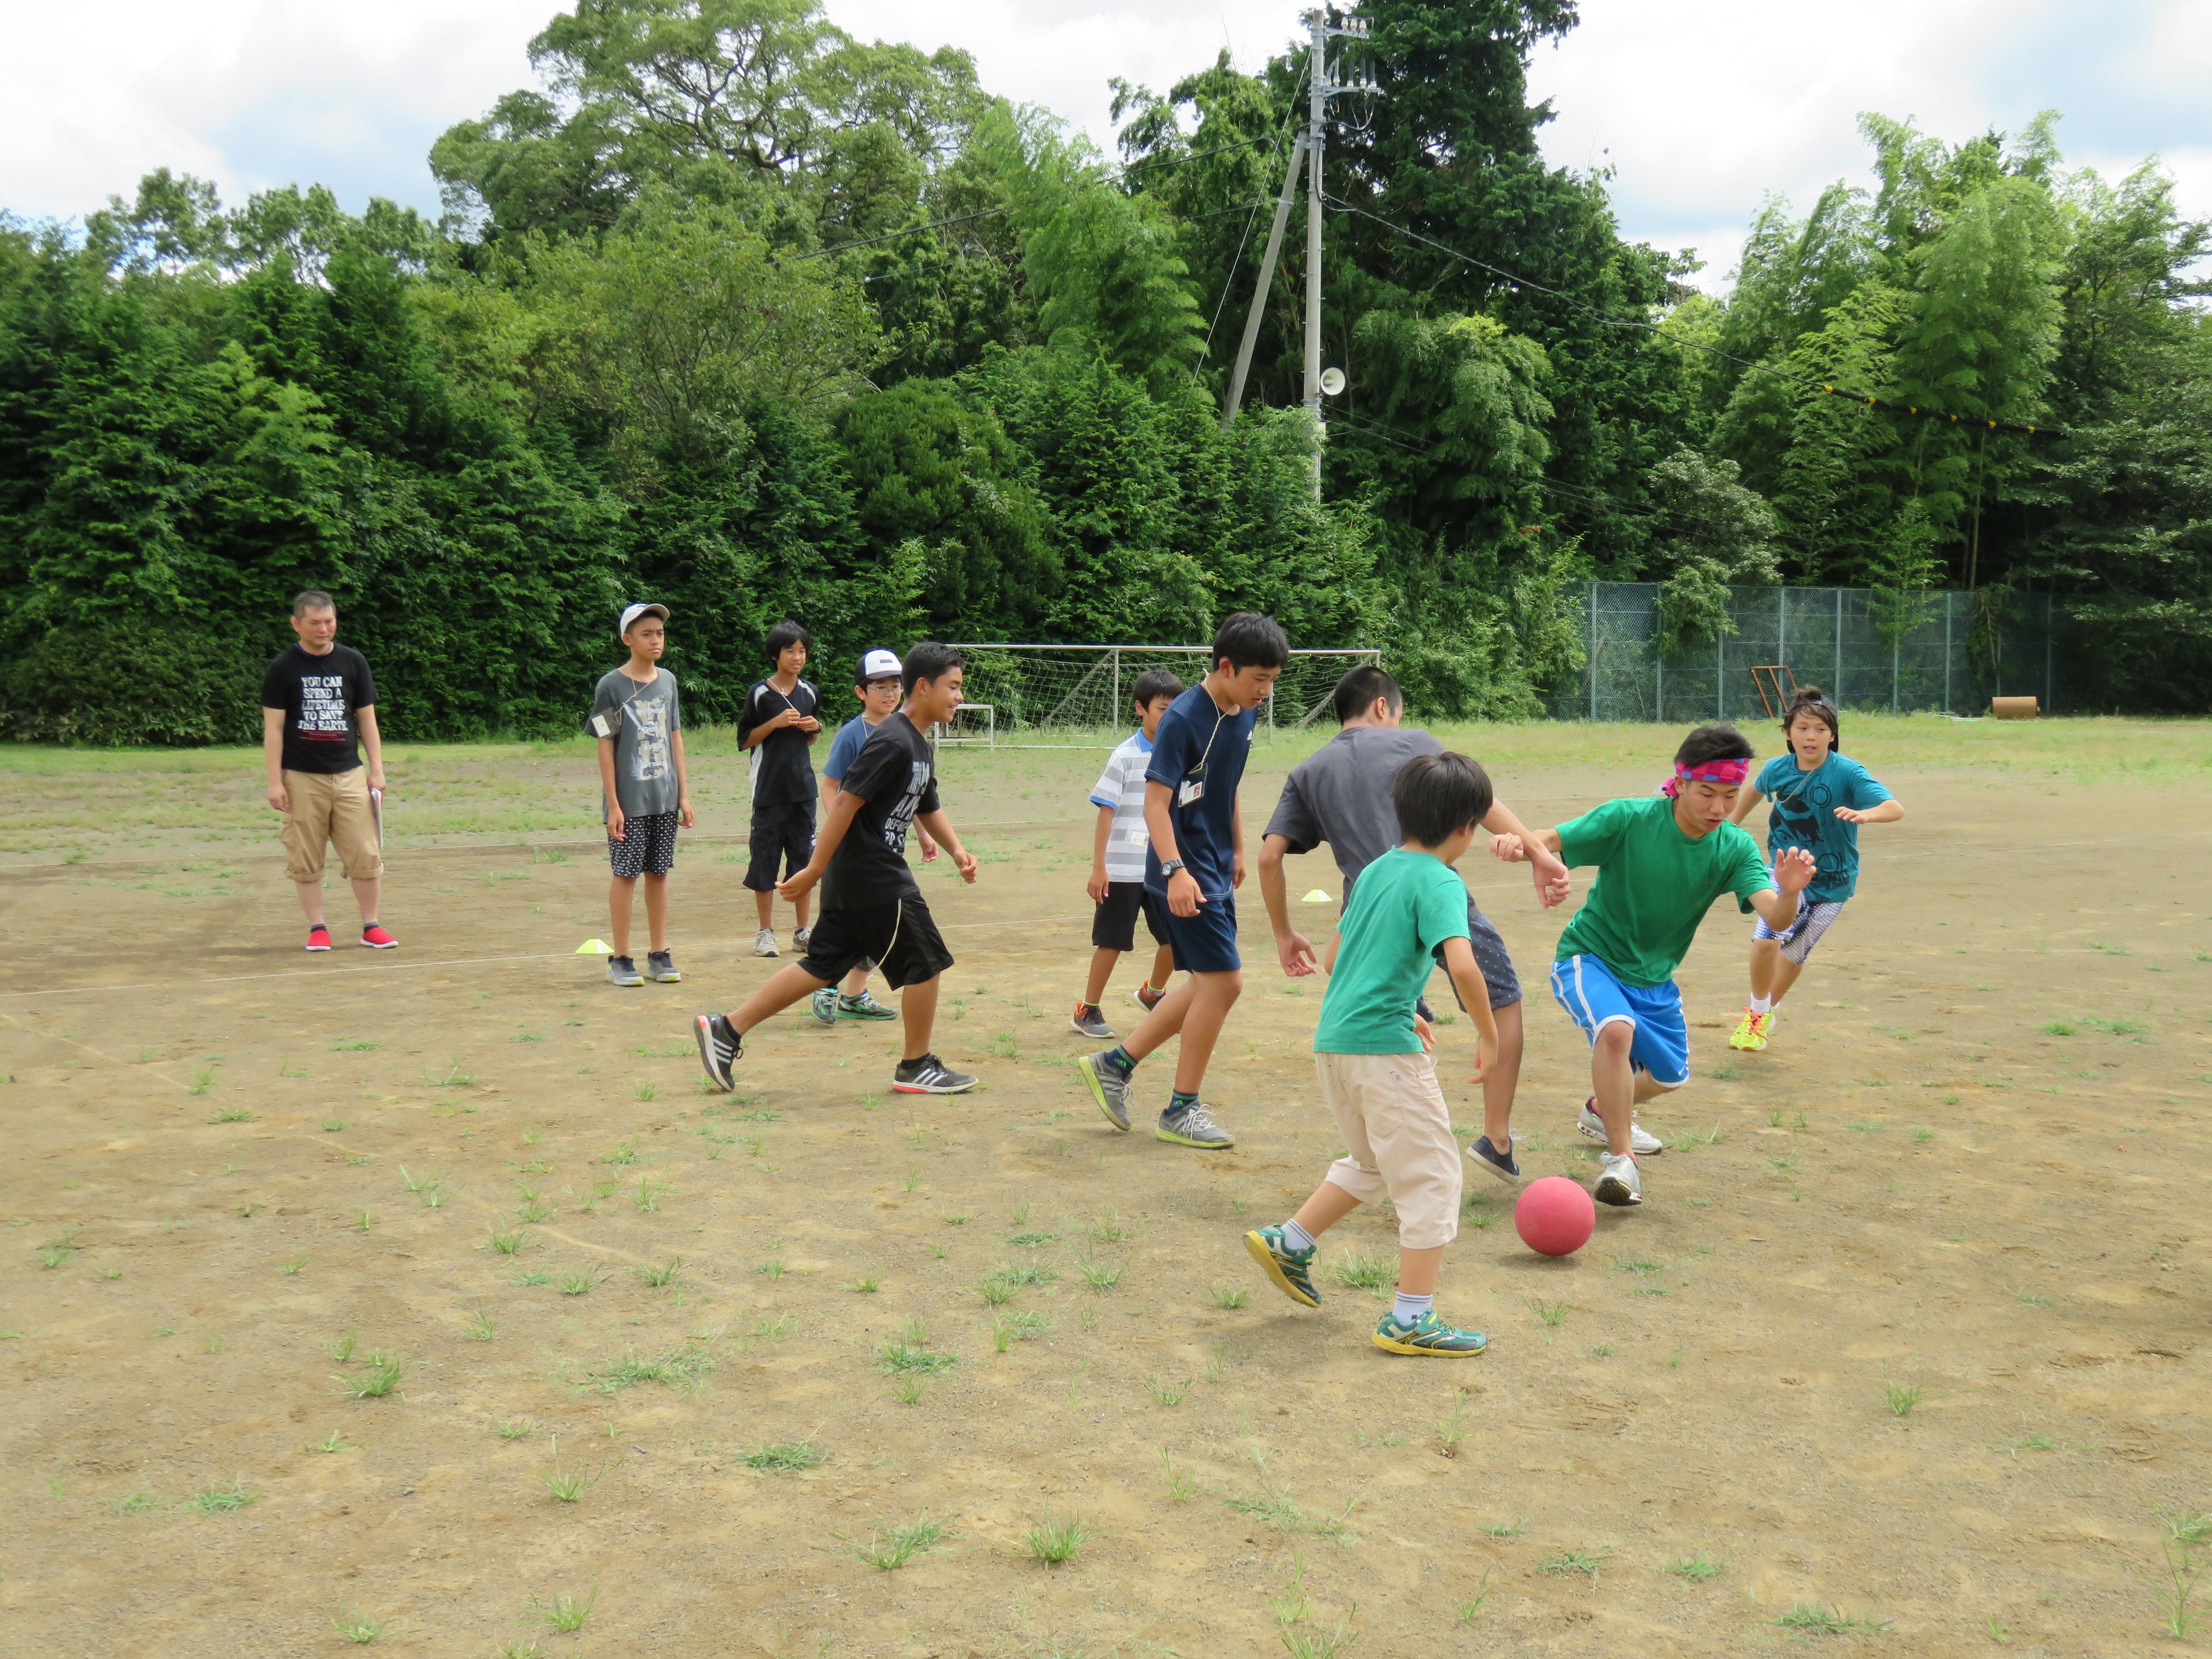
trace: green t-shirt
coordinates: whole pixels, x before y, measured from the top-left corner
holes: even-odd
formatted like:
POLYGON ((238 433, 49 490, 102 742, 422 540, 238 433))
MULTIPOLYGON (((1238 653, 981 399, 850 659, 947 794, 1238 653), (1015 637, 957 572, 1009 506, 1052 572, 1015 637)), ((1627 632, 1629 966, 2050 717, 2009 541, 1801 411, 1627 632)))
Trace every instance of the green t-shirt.
POLYGON ((1660 795, 1611 800, 1559 827, 1563 862, 1571 866, 1596 865, 1600 872, 1587 899, 1559 939, 1558 960, 1584 953, 1599 957, 1623 983, 1648 988, 1669 982, 1712 901, 1724 892, 1735 892, 1741 911, 1749 912, 1752 895, 1776 887, 1754 839, 1740 825, 1725 822, 1700 839, 1691 839, 1674 823, 1673 800, 1660 795))
POLYGON ((1446 939, 1468 937, 1468 891, 1456 872, 1433 855, 1400 847, 1388 851, 1363 869, 1342 922, 1336 963, 1326 990, 1314 1044, 1316 1053, 1380 1054, 1419 1053, 1421 1048, 1413 1022, 1413 1007, 1446 939))

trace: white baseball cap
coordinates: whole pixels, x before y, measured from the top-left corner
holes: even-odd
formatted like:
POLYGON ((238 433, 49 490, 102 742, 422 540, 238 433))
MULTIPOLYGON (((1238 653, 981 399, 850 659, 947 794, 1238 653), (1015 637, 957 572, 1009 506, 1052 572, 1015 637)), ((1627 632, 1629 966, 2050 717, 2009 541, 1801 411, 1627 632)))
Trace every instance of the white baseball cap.
POLYGON ((669 616, 667 607, 657 603, 635 603, 626 607, 622 612, 618 627, 618 635, 626 635, 631 625, 641 617, 646 615, 656 615, 665 622, 669 616))
POLYGON ((864 653, 857 682, 863 684, 886 678, 902 677, 902 665, 898 656, 889 649, 877 648, 864 653))

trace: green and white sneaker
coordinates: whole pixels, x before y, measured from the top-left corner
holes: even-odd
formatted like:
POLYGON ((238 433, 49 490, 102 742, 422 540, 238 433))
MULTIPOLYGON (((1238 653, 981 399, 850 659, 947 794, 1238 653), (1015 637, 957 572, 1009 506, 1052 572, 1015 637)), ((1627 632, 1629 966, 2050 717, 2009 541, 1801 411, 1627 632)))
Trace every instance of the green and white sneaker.
POLYGON ((876 1021, 893 1020, 900 1017, 898 1012, 877 1000, 868 990, 865 988, 857 996, 840 995, 837 1005, 837 1017, 876 1021))
POLYGON ((1430 1310, 1411 1326, 1400 1323, 1393 1313, 1383 1316, 1371 1339, 1376 1346, 1395 1354, 1435 1357, 1470 1357, 1483 1352, 1488 1344, 1483 1333, 1449 1327, 1430 1310))
POLYGON ((1156 1139, 1166 1143, 1209 1150, 1224 1149, 1234 1146, 1234 1136, 1213 1121, 1203 1103, 1194 1103, 1179 1111, 1164 1110, 1156 1127, 1156 1139))
POLYGON ((812 994, 809 999, 809 1010, 814 1020, 825 1026, 835 1026, 838 1013, 838 994, 834 988, 826 987, 812 994))
POLYGON ((1243 1238, 1249 1253, 1267 1273, 1273 1283, 1293 1301, 1307 1307, 1319 1307, 1322 1298, 1310 1279, 1310 1269, 1317 1255, 1317 1245, 1300 1251, 1287 1248, 1280 1224, 1274 1224, 1246 1232, 1243 1238))

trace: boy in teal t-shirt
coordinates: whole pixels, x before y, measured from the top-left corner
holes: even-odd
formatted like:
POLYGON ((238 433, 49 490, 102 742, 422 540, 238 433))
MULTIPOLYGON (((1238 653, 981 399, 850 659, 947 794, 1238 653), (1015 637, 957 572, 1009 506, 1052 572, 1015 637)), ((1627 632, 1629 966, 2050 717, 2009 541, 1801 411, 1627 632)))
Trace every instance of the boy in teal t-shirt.
POLYGON ((1594 1195, 1601 1202, 1627 1206, 1643 1201, 1637 1158, 1662 1150, 1634 1124, 1636 1104, 1688 1081, 1687 1028, 1673 975, 1713 900, 1728 891, 1778 929, 1787 925, 1815 867, 1802 849, 1784 849, 1770 872, 1750 836, 1729 819, 1755 751, 1735 727, 1723 723, 1693 729, 1677 750, 1674 776, 1657 796, 1611 800, 1536 837, 1569 866, 1595 865, 1600 872, 1587 900, 1559 938, 1552 979, 1553 994, 1591 1040, 1593 1093, 1582 1109, 1581 1132, 1607 1143, 1594 1195))
POLYGON ((1397 769, 1391 792, 1403 842, 1364 867, 1340 926, 1338 957, 1323 1000, 1314 1048, 1322 1091, 1348 1149, 1304 1204, 1286 1222, 1246 1233, 1246 1248, 1278 1287, 1302 1306, 1320 1305, 1310 1275, 1318 1236, 1361 1205, 1388 1194, 1398 1216, 1401 1249, 1397 1297, 1371 1340, 1388 1352, 1464 1358, 1484 1350, 1485 1336, 1442 1322, 1431 1305, 1444 1247, 1455 1236, 1462 1190, 1461 1153, 1431 1056, 1432 1036, 1414 1006, 1435 963, 1441 959, 1478 1028, 1477 1080, 1496 1053, 1499 1036, 1469 938, 1468 890, 1452 865, 1469 847, 1492 802, 1492 785, 1480 766, 1464 756, 1447 752, 1418 755, 1397 769))
POLYGON ((1839 713, 1816 686, 1797 687, 1781 726, 1792 751, 1769 763, 1741 795, 1731 817, 1739 825, 1763 797, 1772 801, 1768 821, 1770 852, 1800 848, 1814 858, 1817 873, 1798 900, 1797 912, 1789 926, 1778 931, 1761 918, 1755 926, 1750 960, 1750 999, 1729 1042, 1732 1048, 1763 1051, 1778 1018, 1778 1003, 1793 986, 1811 952, 1855 892, 1858 868, 1857 828, 1862 823, 1890 823, 1904 817, 1904 807, 1858 763, 1841 755, 1839 713))

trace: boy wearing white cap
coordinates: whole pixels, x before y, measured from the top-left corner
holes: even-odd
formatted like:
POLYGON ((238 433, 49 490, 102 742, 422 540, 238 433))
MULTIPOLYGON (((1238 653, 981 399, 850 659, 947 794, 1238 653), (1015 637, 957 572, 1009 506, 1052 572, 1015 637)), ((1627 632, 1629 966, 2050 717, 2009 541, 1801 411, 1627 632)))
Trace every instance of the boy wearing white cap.
POLYGON ((628 605, 620 617, 619 634, 629 652, 629 660, 599 679, 588 726, 598 740, 603 804, 612 872, 610 903, 612 954, 606 967, 609 982, 623 987, 681 981, 666 942, 667 877, 674 860, 677 830, 695 823, 682 739, 678 679, 658 663, 665 648, 667 609, 656 603, 628 605), (630 955, 630 932, 635 887, 643 876, 650 945, 646 972, 641 975, 630 955))
MULTIPOLYGON (((854 687, 862 711, 839 728, 825 759, 819 781, 823 811, 833 805, 844 775, 875 729, 898 708, 902 694, 902 666, 896 653, 878 647, 863 653, 854 687)), ((872 968, 865 965, 854 969, 842 988, 827 985, 810 998, 812 1017, 824 1025, 834 1025, 839 1019, 888 1020, 897 1018, 897 1012, 875 1000, 866 987, 872 968)), ((935 860, 940 849, 920 823, 915 824, 925 863, 935 860)))

